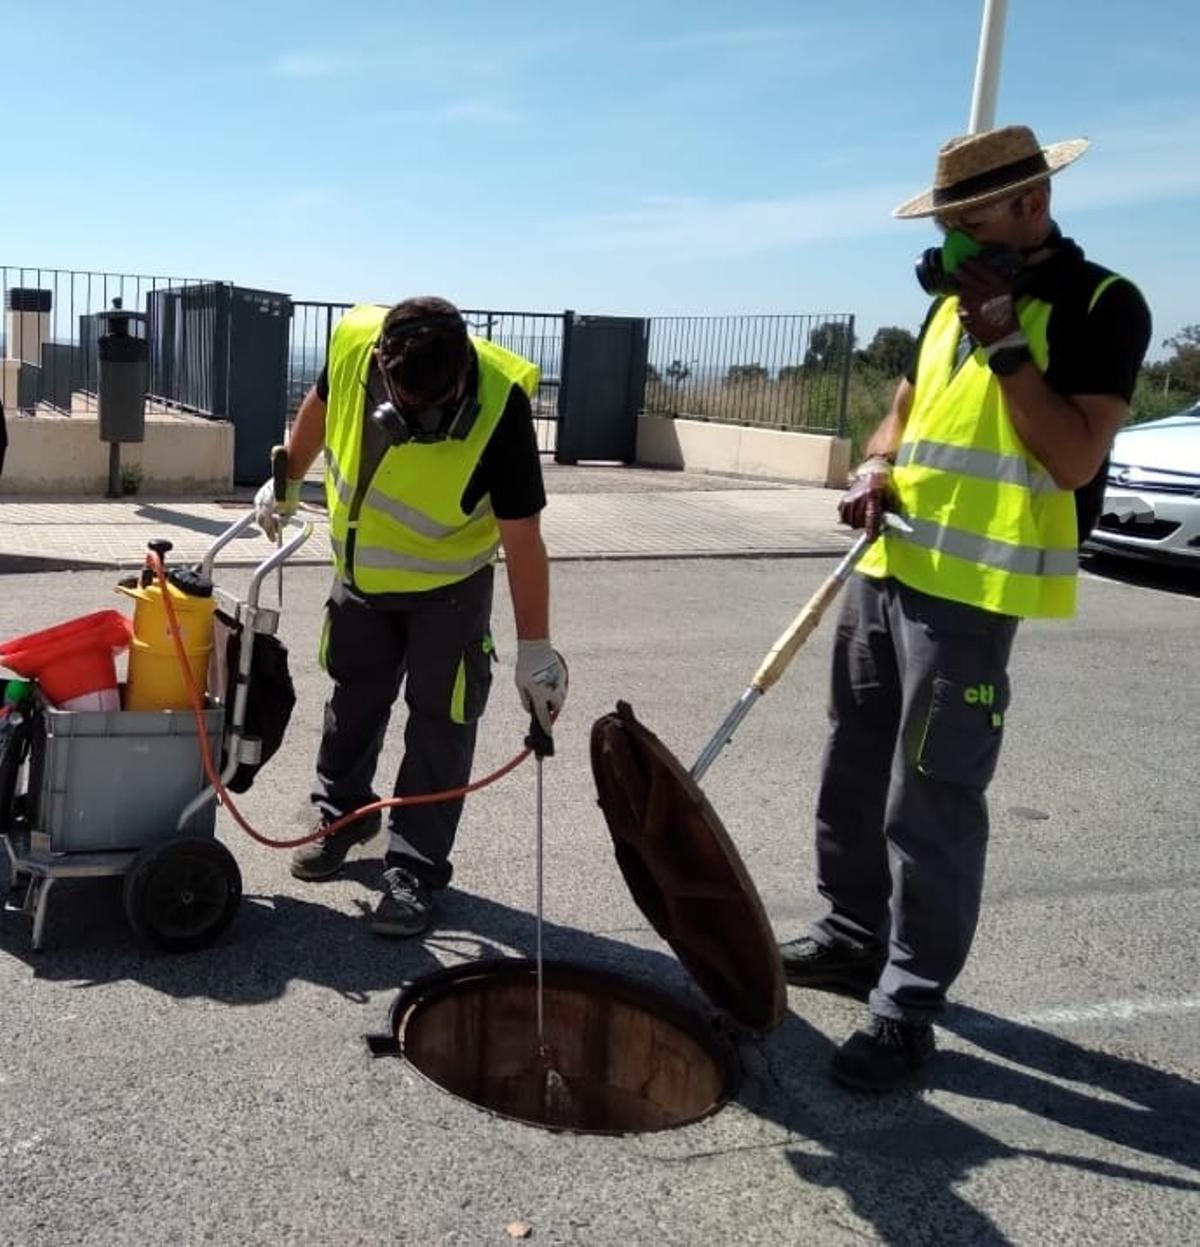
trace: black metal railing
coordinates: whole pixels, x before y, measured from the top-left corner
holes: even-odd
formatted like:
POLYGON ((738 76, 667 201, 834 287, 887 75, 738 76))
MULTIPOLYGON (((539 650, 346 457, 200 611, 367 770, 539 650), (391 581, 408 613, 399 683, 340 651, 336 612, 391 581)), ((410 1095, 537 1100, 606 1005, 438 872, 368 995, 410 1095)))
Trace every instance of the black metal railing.
MULTIPOLYGON (((274 439, 323 369, 332 332, 351 303, 303 301, 199 279, 0 265, 0 305, 4 318, 0 347, 0 397, 9 413, 87 413, 96 410, 98 316, 119 298, 126 310, 144 313, 150 346, 149 399, 163 407, 232 419, 238 426, 239 443, 274 439)), ((643 412, 784 429, 844 433, 854 339, 854 316, 840 313, 824 315, 699 317, 651 318, 643 412)), ((540 450, 550 455, 556 450, 566 313, 463 309, 471 331, 534 361, 542 377, 532 405, 540 450)), ((242 472, 259 471, 256 442, 242 472)))
POLYGON ((305 394, 315 384, 324 368, 328 350, 329 340, 336 325, 353 304, 293 300, 288 359, 287 386, 287 410, 289 423, 293 419, 305 394))
MULTIPOLYGON (((463 315, 472 334, 494 342, 530 360, 538 366, 541 376, 539 387, 532 401, 533 412, 539 447, 543 453, 554 453, 556 439, 564 319, 562 313, 549 313, 463 309, 463 315)), ((352 304, 293 300, 291 338, 288 363, 288 415, 293 418, 304 395, 319 377, 324 367, 330 338, 335 326, 352 304)))
POLYGON ((209 413, 220 410, 219 395, 211 394, 211 359, 222 354, 214 338, 215 309, 220 294, 229 284, 190 278, 0 265, 0 314, 4 315, 0 343, 0 398, 9 413, 83 414, 95 412, 98 371, 96 345, 100 330, 97 314, 111 309, 116 298, 125 310, 144 314, 150 343, 149 398, 160 406, 209 413))
POLYGON ((530 360, 539 367, 540 377, 538 389, 531 401, 539 448, 542 453, 551 454, 555 451, 558 422, 558 398, 561 381, 564 314, 550 313, 477 310, 464 310, 464 316, 472 332, 477 336, 492 341, 530 360))
POLYGON ((854 315, 842 313, 822 315, 758 315, 715 317, 659 317, 649 321, 649 361, 643 409, 646 413, 704 419, 716 422, 826 433, 844 434, 854 338, 854 315))

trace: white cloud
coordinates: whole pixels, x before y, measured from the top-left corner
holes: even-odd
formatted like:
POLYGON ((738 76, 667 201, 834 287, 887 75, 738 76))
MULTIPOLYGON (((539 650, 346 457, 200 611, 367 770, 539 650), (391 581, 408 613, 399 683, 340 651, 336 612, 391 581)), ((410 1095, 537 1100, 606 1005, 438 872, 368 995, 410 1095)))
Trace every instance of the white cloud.
POLYGON ((839 51, 843 45, 834 24, 827 22, 805 22, 807 23, 760 24, 704 30, 686 30, 633 45, 633 51, 674 51, 710 49, 729 50, 760 48, 776 49, 785 44, 805 43, 820 47, 823 53, 839 51))
POLYGON ((492 100, 477 98, 465 98, 449 104, 436 111, 435 118, 447 122, 465 122, 495 125, 511 124, 519 119, 517 113, 503 104, 492 100))
POLYGON ((406 83, 444 83, 450 75, 457 81, 499 80, 518 72, 527 73, 531 65, 561 53, 577 41, 575 35, 566 31, 549 35, 533 35, 508 41, 476 40, 437 41, 416 37, 409 31, 394 28, 385 35, 378 32, 353 44, 340 44, 336 53, 293 50, 280 53, 271 64, 273 74, 291 78, 317 78, 351 74, 402 74, 406 83))
POLYGON ((284 193, 277 202, 278 211, 285 217, 331 211, 337 203, 339 196, 328 187, 301 187, 284 193))
POLYGON ((323 53, 295 52, 280 54, 274 63, 273 72, 279 76, 291 78, 316 78, 335 76, 342 68, 342 62, 337 58, 323 53))
MULTIPOLYGON (((920 190, 920 178, 899 183, 884 181, 858 187, 836 186, 779 198, 719 200, 700 196, 644 196, 621 211, 574 216, 550 223, 548 243, 566 249, 704 261, 780 252, 829 240, 885 235, 904 226, 891 218, 892 207, 920 190)), ((1097 127, 1094 147, 1075 165, 1055 177, 1055 208, 1062 216, 1200 196, 1200 108, 1185 107, 1172 114, 1177 119, 1097 127)), ((859 167, 869 167, 868 153, 862 152, 859 167)))
POLYGON ((1200 193, 1200 122, 1196 105, 1182 109, 1177 120, 1166 120, 1158 124, 1097 128, 1093 146, 1078 163, 1055 177, 1055 206, 1078 212, 1193 197, 1200 193))
POLYGON ((814 30, 810 25, 789 24, 785 25, 755 25, 722 29, 685 31, 636 45, 642 50, 679 50, 691 48, 728 48, 762 46, 776 46, 782 42, 793 42, 797 40, 812 37, 814 30))
POLYGON ((740 200, 723 203, 704 198, 649 196, 627 211, 574 218, 552 224, 550 240, 573 249, 648 254, 663 258, 692 258, 699 260, 743 257, 833 239, 889 233, 898 224, 889 217, 891 208, 912 192, 903 186, 878 185, 854 189, 840 189, 821 194, 762 200, 740 200))
POLYGON ((414 123, 496 125, 509 125, 521 119, 517 112, 502 102, 484 97, 464 97, 459 99, 428 107, 390 110, 376 115, 380 122, 402 124, 414 123))

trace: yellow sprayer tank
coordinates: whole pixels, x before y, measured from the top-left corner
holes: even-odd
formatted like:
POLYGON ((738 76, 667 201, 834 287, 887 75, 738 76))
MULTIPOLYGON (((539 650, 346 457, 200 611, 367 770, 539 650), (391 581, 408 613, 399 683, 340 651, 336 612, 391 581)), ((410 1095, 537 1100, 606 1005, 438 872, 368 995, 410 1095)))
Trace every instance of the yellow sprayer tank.
MULTIPOLYGON (((124 710, 183 710, 191 707, 186 682, 175 650, 161 588, 157 580, 142 576, 142 583, 117 585, 117 591, 135 599, 134 637, 131 643, 124 710)), ((168 571, 168 590, 193 678, 202 697, 205 693, 208 667, 213 641, 213 613, 215 606, 211 584, 193 569, 181 568, 168 571)))

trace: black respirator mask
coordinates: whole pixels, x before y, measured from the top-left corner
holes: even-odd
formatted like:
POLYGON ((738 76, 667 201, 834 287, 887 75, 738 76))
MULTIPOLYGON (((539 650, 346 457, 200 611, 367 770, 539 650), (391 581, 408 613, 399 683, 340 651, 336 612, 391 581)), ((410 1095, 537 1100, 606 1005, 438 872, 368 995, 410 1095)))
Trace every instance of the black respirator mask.
POLYGON ((438 403, 415 406, 405 403, 401 397, 395 376, 404 353, 416 338, 432 332, 463 327, 457 317, 431 316, 407 322, 392 329, 376 348, 377 372, 387 397, 373 408, 371 418, 393 448, 411 443, 428 444, 449 440, 466 440, 474 426, 481 410, 477 397, 468 387, 461 397, 449 397, 438 403))
POLYGON ((1019 293, 1020 276, 1025 267, 1025 256, 1019 249, 1001 244, 979 244, 963 231, 951 230, 940 247, 930 248, 923 252, 915 267, 917 280, 925 292, 931 296, 952 295, 959 293, 959 282, 954 274, 964 261, 971 260, 984 265, 1013 285, 1014 293, 1019 293))

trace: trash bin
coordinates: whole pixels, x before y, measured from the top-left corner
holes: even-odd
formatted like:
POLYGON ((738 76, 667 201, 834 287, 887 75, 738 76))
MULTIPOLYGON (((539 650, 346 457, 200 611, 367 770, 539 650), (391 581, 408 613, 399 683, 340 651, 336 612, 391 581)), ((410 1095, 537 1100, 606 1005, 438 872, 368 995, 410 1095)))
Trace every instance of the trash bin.
POLYGON ((145 439, 145 398, 148 386, 149 344, 145 335, 146 314, 123 309, 121 298, 114 298, 112 308, 96 314, 100 335, 97 342, 99 433, 101 441, 108 443, 142 443, 145 439))

